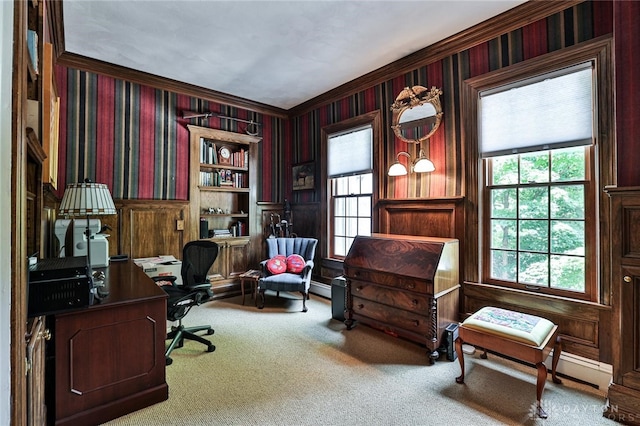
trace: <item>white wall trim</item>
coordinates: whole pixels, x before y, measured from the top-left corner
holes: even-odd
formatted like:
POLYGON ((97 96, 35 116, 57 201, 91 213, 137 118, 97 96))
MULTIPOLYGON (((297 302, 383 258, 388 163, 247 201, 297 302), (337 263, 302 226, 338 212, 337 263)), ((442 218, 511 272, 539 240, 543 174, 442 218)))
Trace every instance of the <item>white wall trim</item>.
MULTIPOLYGON (((562 374, 582 381, 597 386, 599 390, 606 392, 612 379, 613 369, 611 365, 579 356, 568 352, 562 352, 558 361, 557 372, 562 374)), ((551 365, 553 350, 545 363, 550 369, 551 365)))
POLYGON ((312 280, 310 287, 310 293, 316 294, 323 297, 330 299, 331 299, 331 286, 329 285, 313 281, 312 280))

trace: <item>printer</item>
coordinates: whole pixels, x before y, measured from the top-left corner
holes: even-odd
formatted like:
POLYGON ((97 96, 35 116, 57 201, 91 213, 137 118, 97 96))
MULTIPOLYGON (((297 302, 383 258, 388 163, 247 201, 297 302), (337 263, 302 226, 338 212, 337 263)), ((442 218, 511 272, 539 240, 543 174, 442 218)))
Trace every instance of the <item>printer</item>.
POLYGON ((65 252, 75 257, 87 255, 87 239, 86 234, 87 222, 89 227, 91 242, 90 240, 91 264, 92 268, 106 267, 109 263, 109 257, 108 234, 99 233, 101 229, 101 221, 98 219, 85 219, 79 218, 74 220, 66 219, 56 219, 54 226, 54 232, 59 244, 59 257, 65 257, 65 252), (73 246, 70 248, 64 247, 67 240, 67 234, 71 228, 73 246))

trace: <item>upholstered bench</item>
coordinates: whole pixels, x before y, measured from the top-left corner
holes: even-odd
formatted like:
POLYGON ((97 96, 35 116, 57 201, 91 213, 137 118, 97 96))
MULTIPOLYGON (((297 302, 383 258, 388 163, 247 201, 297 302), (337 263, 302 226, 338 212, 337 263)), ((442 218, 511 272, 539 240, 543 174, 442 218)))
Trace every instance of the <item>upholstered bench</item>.
POLYGON ((534 364, 537 368, 537 385, 536 389, 537 407, 537 413, 540 418, 548 418, 541 406, 541 399, 546 381, 548 370, 544 363, 553 347, 552 372, 552 380, 556 383, 562 383, 556 376, 556 367, 561 351, 561 343, 558 333, 558 326, 546 319, 531 315, 494 307, 484 307, 465 320, 458 328, 458 337, 455 342, 455 346, 461 369, 461 375, 456 378, 456 382, 462 384, 465 376, 464 355, 461 345, 468 344, 482 348, 485 352, 480 356, 486 360, 488 350, 529 363, 534 364))

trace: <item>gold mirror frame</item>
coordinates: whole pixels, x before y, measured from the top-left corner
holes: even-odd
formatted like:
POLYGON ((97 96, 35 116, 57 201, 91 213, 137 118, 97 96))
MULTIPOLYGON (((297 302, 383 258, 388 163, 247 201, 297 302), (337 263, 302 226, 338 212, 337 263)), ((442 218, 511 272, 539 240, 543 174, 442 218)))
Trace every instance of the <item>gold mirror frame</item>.
POLYGON ((439 97, 443 91, 433 86, 430 90, 425 87, 416 85, 412 87, 406 87, 396 98, 391 107, 393 114, 391 127, 398 138, 408 143, 412 143, 419 144, 431 137, 438 128, 440 124, 443 114, 439 97), (410 131, 414 131, 414 134, 422 134, 418 138, 410 139, 408 135, 410 131), (423 109, 431 111, 422 115, 418 115, 418 111, 423 109), (416 113, 414 117, 407 119, 411 113, 416 113), (406 113, 404 122, 401 116, 406 113), (407 131, 406 135, 403 131, 407 131))

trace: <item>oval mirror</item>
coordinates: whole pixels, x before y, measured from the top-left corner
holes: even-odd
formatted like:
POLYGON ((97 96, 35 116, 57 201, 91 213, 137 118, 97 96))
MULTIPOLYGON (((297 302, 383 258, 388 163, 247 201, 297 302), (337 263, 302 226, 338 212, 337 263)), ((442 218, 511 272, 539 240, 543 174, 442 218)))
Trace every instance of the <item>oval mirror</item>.
POLYGON ((443 114, 440 103, 439 97, 442 91, 433 86, 430 90, 422 86, 414 86, 410 88, 407 87, 398 95, 391 108, 393 113, 392 122, 393 120, 392 128, 397 137, 406 142, 411 143, 421 143, 430 137, 438 128, 443 114))

